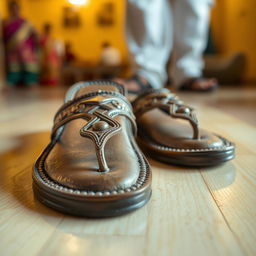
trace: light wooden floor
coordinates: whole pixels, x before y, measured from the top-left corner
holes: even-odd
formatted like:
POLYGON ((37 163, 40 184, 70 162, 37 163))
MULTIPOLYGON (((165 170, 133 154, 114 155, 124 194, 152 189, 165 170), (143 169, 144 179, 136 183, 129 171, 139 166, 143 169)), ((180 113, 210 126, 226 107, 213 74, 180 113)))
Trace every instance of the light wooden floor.
POLYGON ((235 142, 237 146, 237 159, 223 165, 212 168, 194 169, 188 169, 162 164, 150 159, 153 169, 153 193, 152 198, 146 206, 136 212, 117 218, 96 220, 71 217, 60 214, 42 205, 34 199, 31 187, 31 177, 32 165, 48 141, 53 115, 62 101, 63 90, 22 91, 6 96, 0 96, 0 255, 50 255, 54 256, 77 255, 112 255, 154 255, 193 255, 197 256, 202 255, 212 256, 221 255, 256 255, 256 117, 256 90, 250 89, 239 90, 232 88, 221 90, 213 94, 199 95, 183 94, 183 99, 197 107, 202 126, 227 137, 235 142))

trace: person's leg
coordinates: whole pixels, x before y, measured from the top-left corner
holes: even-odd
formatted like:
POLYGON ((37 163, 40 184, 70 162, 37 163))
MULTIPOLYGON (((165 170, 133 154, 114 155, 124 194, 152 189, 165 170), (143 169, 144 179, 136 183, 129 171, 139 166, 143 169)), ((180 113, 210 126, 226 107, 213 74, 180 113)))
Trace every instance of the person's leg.
POLYGON ((8 50, 6 54, 7 66, 7 70, 6 68, 7 74, 6 73, 7 84, 11 87, 15 87, 21 82, 22 78, 22 66, 20 62, 18 54, 15 52, 8 52, 8 50))
POLYGON ((22 77, 24 85, 28 86, 29 87, 33 86, 38 85, 39 75, 39 66, 38 61, 34 56, 34 60, 32 57, 30 61, 23 59, 23 68, 24 72, 23 73, 23 77, 22 77))
POLYGON ((136 74, 148 81, 153 87, 158 88, 163 86, 167 79, 166 68, 166 64, 168 60, 172 46, 172 21, 170 5, 168 0, 129 0, 127 4, 126 28, 126 32, 128 47, 132 55, 133 55, 136 66, 136 74))
MULTIPOLYGON (((202 76, 203 62, 202 55, 207 43, 207 39, 209 20, 209 13, 212 2, 211 0, 176 0, 172 2, 174 21, 174 49, 172 63, 171 76, 176 87, 178 87, 189 78, 198 78, 202 76)), ((208 79, 204 80, 198 80, 202 87, 206 88, 217 82, 215 80, 208 79)))
POLYGON ((24 71, 24 84, 28 86, 33 86, 38 84, 38 74, 34 72, 26 71, 24 71))
POLYGON ((22 75, 20 71, 16 72, 8 71, 7 74, 7 84, 12 87, 14 87, 21 81, 22 75))

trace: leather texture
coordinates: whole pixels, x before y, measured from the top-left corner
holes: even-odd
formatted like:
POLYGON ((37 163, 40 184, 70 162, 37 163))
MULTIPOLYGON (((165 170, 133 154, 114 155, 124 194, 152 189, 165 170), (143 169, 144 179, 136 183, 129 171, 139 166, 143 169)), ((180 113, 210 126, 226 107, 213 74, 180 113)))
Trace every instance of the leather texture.
POLYGON ((184 105, 182 101, 174 94, 167 89, 148 90, 148 91, 141 95, 132 103, 137 120, 139 139, 143 147, 148 151, 150 156, 160 158, 174 164, 176 163, 190 166, 197 165, 210 165, 219 163, 230 159, 234 157, 234 145, 224 138, 200 128, 196 116, 195 112, 191 107, 184 105), (189 155, 189 159, 184 157, 189 155), (223 158, 219 157, 223 153, 223 158))
MULTIPOLYGON (((122 128, 120 132, 112 137, 106 142, 105 149, 106 160, 111 171, 103 174, 98 171, 98 163, 95 150, 95 143, 90 139, 85 137, 81 137, 80 130, 87 124, 86 120, 80 119, 71 120, 70 122, 65 125, 65 129, 61 137, 49 154, 45 162, 45 167, 48 175, 59 183, 68 187, 86 190, 108 190, 123 189, 133 185, 137 179, 140 172, 140 168, 136 154, 131 143, 132 132, 133 126, 126 116, 117 116, 113 119, 119 123, 122 128)), ((79 90, 76 96, 85 95, 93 91, 99 90, 99 86, 96 85, 89 88, 85 87, 79 90)), ((117 88, 109 86, 108 91, 118 92, 117 88)), ((105 99, 114 99, 118 97, 108 96, 101 96, 105 99)))
POLYGON ((109 172, 103 174, 98 171, 98 163, 95 151, 94 143, 89 138, 81 138, 80 133, 80 129, 84 126, 86 122, 82 120, 75 120, 65 126, 65 130, 59 142, 54 147, 49 154, 45 162, 45 167, 48 175, 59 183, 68 187, 86 190, 96 190, 100 191, 105 190, 123 189, 132 185, 138 177, 140 168, 135 152, 130 142, 128 130, 132 128, 129 126, 125 117, 119 117, 115 120, 119 121, 123 128, 122 132, 112 137, 105 146, 106 157, 110 170, 109 172))
POLYGON ((65 102, 55 115, 51 141, 36 162, 33 174, 33 186, 36 197, 45 204, 57 210, 71 214, 82 216, 103 217, 120 215, 141 207, 149 200, 151 193, 151 171, 147 161, 139 149, 135 140, 136 128, 135 118, 131 104, 125 96, 124 88, 115 82, 107 81, 91 81, 77 84, 70 88, 66 95, 65 102))

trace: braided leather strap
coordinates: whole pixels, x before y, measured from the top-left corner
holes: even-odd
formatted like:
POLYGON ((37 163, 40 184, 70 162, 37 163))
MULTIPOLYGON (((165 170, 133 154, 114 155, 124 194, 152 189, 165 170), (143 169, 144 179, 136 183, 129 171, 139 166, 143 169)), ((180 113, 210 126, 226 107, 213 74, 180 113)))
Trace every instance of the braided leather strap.
POLYGON ((97 95, 91 96, 85 95, 75 99, 63 105, 57 113, 54 119, 54 126, 52 132, 52 139, 59 139, 63 131, 65 125, 72 120, 79 119, 84 119, 86 123, 80 130, 80 136, 91 139, 94 143, 99 166, 99 172, 105 172, 109 171, 105 156, 104 149, 107 142, 111 137, 120 132, 122 128, 121 125, 114 117, 120 115, 127 117, 131 122, 134 134, 136 131, 136 127, 135 118, 133 114, 131 105, 127 100, 116 93, 116 96, 105 94, 101 90, 97 95))
POLYGON ((151 90, 144 94, 138 97, 133 103, 134 113, 138 120, 144 113, 156 108, 158 108, 162 110, 166 113, 170 115, 171 117, 176 118, 184 119, 189 121, 193 129, 193 139, 199 139, 199 134, 198 121, 196 117, 194 109, 188 106, 184 105, 182 101, 174 94, 167 89, 163 88, 164 89, 157 89, 151 90))

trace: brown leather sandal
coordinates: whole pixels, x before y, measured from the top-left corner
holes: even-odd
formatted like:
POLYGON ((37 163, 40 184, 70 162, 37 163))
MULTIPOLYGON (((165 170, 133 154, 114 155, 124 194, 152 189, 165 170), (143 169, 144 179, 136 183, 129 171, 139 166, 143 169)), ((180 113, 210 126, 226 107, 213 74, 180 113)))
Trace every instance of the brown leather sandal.
POLYGON ((134 137, 136 130, 135 118, 133 114, 131 105, 125 96, 124 89, 121 85, 110 81, 93 81, 74 85, 66 94, 65 104, 59 109, 55 116, 50 144, 45 149, 35 164, 33 174, 33 187, 34 193, 38 200, 50 207, 62 212, 74 215, 93 217, 104 217, 121 215, 141 207, 149 200, 151 193, 151 171, 148 163, 136 144, 134 137))
POLYGON ((219 164, 234 158, 234 153, 235 147, 233 143, 222 137, 199 128, 195 112, 191 107, 185 106, 179 98, 167 89, 161 89, 157 90, 150 90, 141 95, 132 103, 137 120, 138 130, 138 140, 143 149, 152 157, 165 162, 187 166, 209 166, 219 164), (184 123, 184 120, 191 124, 184 123))
POLYGON ((203 81, 208 78, 200 77, 195 77, 193 78, 189 78, 181 84, 180 88, 178 89, 181 91, 198 92, 202 92, 202 93, 206 92, 210 92, 215 90, 219 88, 219 85, 217 81, 216 82, 214 85, 208 88, 193 88, 193 84, 196 82, 201 81, 203 81))

